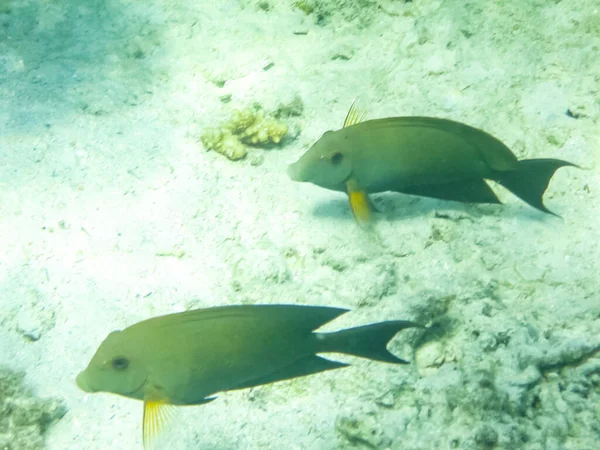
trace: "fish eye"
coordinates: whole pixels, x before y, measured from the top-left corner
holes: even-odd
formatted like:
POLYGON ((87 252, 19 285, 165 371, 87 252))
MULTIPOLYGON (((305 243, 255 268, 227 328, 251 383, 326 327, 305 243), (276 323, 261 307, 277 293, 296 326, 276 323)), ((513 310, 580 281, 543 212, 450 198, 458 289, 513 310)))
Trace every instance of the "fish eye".
POLYGON ((129 361, 130 360, 125 357, 119 356, 120 357, 115 357, 112 361, 112 367, 117 370, 126 370, 129 365, 129 361))
POLYGON ((331 157, 331 162, 335 165, 337 165, 341 163, 343 159, 344 155, 340 152, 335 152, 331 157))

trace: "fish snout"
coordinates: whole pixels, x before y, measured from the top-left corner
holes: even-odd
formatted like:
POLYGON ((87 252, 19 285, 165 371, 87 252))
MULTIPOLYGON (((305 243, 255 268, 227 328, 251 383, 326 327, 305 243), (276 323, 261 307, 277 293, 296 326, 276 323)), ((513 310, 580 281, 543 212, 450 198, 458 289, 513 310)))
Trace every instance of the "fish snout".
POLYGON ((301 172, 298 162, 295 163, 291 164, 290 164, 287 169, 287 173, 290 178, 294 181, 301 182, 306 181, 302 175, 301 172))
POLYGON ((81 372, 76 378, 76 383, 79 388, 83 391, 87 393, 92 393, 97 392, 89 386, 85 372, 81 372))

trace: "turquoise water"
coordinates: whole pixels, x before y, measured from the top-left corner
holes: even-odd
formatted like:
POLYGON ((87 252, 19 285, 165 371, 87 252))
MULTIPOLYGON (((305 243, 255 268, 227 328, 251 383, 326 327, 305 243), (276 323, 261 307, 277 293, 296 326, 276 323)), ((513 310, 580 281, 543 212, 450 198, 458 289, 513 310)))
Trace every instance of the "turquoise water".
POLYGON ((278 303, 341 307, 353 310, 323 328, 329 331, 393 319, 417 321, 428 328, 400 332, 387 348, 411 364, 399 366, 334 354, 327 357, 352 364, 348 368, 220 395, 211 404, 179 409, 157 443, 157 448, 176 449, 546 449, 594 450, 600 438, 600 333, 598 192, 599 104, 597 58, 600 41, 600 14, 594 2, 485 2, 320 0, 308 1, 149 1, 0 0, 0 359, 1 368, 0 448, 119 449, 142 448, 142 402, 105 393, 85 394, 74 383, 108 333, 157 315, 222 305, 278 303), (345 194, 290 180, 285 170, 328 130, 339 130, 355 98, 371 119, 400 116, 440 117, 468 124, 498 137, 519 159, 558 158, 581 166, 560 169, 552 179, 543 200, 560 218, 540 213, 497 184, 491 184, 502 205, 477 205, 390 193, 373 194, 375 226, 370 233, 356 225, 345 194), (259 133, 275 124, 288 131, 279 143, 259 133), (251 124, 239 130, 231 124, 251 113, 251 124), (244 152, 245 156, 234 162, 218 152, 244 152))

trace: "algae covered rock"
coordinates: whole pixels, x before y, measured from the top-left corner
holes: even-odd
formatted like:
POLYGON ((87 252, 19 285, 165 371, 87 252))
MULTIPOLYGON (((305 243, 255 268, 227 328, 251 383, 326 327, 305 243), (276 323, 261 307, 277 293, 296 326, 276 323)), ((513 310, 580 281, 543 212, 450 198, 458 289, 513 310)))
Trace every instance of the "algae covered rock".
POLYGON ((348 412, 342 413, 336 418, 335 427, 338 432, 341 439, 358 448, 369 448, 376 449, 388 447, 390 443, 388 438, 385 434, 382 426, 374 412, 367 413, 363 412, 348 412))
POLYGON ((218 127, 205 129, 200 139, 205 148, 218 152, 231 160, 238 160, 244 158, 248 151, 248 145, 255 146, 264 146, 279 145, 288 132, 288 126, 282 122, 265 114, 259 109, 245 108, 241 110, 237 109, 233 111, 229 120, 218 127))
POLYGON ((42 399, 34 397, 30 390, 25 387, 23 381, 25 374, 21 372, 16 372, 4 367, 0 367, 0 449, 7 450, 35 450, 44 448, 44 435, 48 428, 65 415, 67 408, 61 400, 53 398, 42 399))
POLYGON ((7 14, 11 13, 12 9, 12 0, 0 0, 0 14, 7 14))
POLYGON ((317 25, 322 26, 330 23, 336 18, 346 23, 355 23, 361 28, 366 28, 372 24, 376 16, 383 7, 380 3, 373 0, 293 0, 291 5, 293 9, 299 10, 308 16, 312 17, 317 25))

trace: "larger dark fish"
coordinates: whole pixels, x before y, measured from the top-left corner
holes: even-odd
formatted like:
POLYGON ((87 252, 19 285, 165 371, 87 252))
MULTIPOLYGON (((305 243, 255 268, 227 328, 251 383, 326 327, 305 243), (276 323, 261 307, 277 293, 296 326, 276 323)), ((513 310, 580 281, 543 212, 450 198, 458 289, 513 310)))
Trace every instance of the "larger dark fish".
POLYGON ((347 192, 353 213, 359 224, 368 224, 370 219, 370 205, 367 194, 390 191, 439 199, 473 203, 501 203, 485 180, 496 181, 536 209, 552 214, 544 205, 542 198, 552 176, 559 167, 575 165, 558 159, 539 159, 519 160, 501 141, 485 132, 467 125, 449 120, 429 117, 398 117, 363 121, 364 115, 353 105, 346 118, 343 128, 337 131, 328 131, 296 162, 289 166, 288 174, 295 181, 309 182, 328 189, 347 192))
POLYGON ((166 416, 164 407, 168 405, 198 405, 214 400, 213 394, 224 391, 247 388, 343 367, 347 364, 323 358, 316 354, 330 352, 343 353, 385 362, 400 364, 407 363, 386 350, 387 342, 402 329, 421 326, 413 322, 394 320, 328 333, 316 333, 312 331, 348 311, 339 308, 286 305, 249 305, 201 309, 158 317, 143 321, 120 331, 114 331, 103 341, 86 369, 77 376, 76 383, 85 392, 108 392, 144 401, 143 437, 146 446, 160 429, 166 416))

